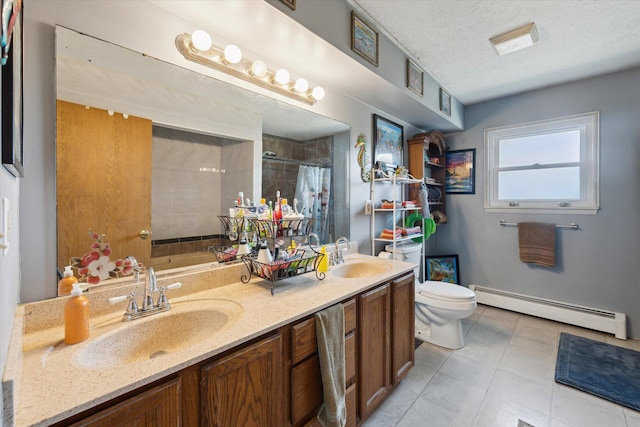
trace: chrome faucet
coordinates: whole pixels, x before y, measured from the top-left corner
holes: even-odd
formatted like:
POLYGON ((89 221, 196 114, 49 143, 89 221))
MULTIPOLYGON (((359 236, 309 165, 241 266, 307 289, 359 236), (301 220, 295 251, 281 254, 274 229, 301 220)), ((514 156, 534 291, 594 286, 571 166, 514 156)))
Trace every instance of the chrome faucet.
POLYGON ((339 264, 344 262, 343 251, 347 249, 351 249, 351 245, 349 240, 346 237, 342 236, 337 239, 335 243, 335 258, 334 262, 335 264, 339 264), (347 244, 347 248, 342 250, 338 247, 341 242, 345 242, 347 244))
POLYGON ((307 241, 310 247, 311 245, 311 240, 314 239, 315 239, 318 245, 320 245, 320 240, 319 236, 315 233, 312 232, 307 235, 307 241))
POLYGON ((144 298, 141 310, 145 311, 151 309, 153 309, 155 305, 153 299, 153 294, 158 293, 157 283, 154 268, 150 267, 146 270, 144 298))
POLYGON ((125 260, 129 260, 131 261, 133 265, 133 269, 134 279, 137 284, 140 281, 139 274, 142 269, 137 260, 133 255, 130 255, 125 258, 125 260))
POLYGON ((129 294, 111 298, 107 301, 111 304, 119 303, 128 299, 128 303, 127 308, 123 316, 123 321, 128 321, 143 317, 149 316, 153 314, 169 310, 171 308, 166 296, 166 291, 170 289, 176 289, 183 285, 179 282, 174 283, 165 287, 158 288, 154 269, 150 266, 146 271, 144 294, 143 304, 140 308, 136 301, 137 293, 133 292, 129 294), (153 296, 155 293, 159 293, 157 300, 154 304, 153 296))

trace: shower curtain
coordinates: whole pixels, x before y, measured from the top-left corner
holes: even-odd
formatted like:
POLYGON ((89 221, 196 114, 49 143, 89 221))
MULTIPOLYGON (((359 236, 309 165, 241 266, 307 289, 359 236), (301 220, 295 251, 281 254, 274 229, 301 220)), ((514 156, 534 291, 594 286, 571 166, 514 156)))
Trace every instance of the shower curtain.
POLYGON ((328 238, 328 231, 329 223, 328 219, 329 207, 331 169, 312 166, 299 166, 295 196, 298 201, 298 209, 307 217, 314 217, 316 220, 312 231, 317 234, 322 242, 326 242, 328 238))

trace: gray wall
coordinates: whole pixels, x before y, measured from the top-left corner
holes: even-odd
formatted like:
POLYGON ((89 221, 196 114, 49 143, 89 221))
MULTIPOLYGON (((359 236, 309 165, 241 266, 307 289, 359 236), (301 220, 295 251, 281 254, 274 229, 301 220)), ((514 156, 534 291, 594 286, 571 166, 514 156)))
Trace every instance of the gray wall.
POLYGON ((439 93, 440 83, 429 74, 428 65, 423 76, 423 96, 418 96, 406 87, 406 61, 409 55, 372 22, 353 0, 297 1, 295 12, 278 0, 264 0, 326 41, 360 64, 383 78, 385 83, 401 89, 392 93, 385 91, 379 84, 374 90, 360 86, 357 79, 342 79, 344 93, 349 93, 350 88, 357 87, 360 92, 356 97, 368 104, 393 113, 396 107, 407 102, 401 98, 408 96, 415 102, 414 109, 403 109, 403 114, 396 114, 414 125, 427 129, 462 129, 464 117, 464 107, 453 95, 451 103, 451 116, 445 118, 439 111, 439 93), (360 56, 351 49, 351 13, 352 9, 362 19, 371 25, 378 33, 378 67, 372 64, 360 56), (429 108, 424 110, 423 105, 429 108))
POLYGON ((430 254, 459 254, 463 285, 474 284, 572 303, 626 313, 629 319, 631 337, 640 338, 640 238, 638 216, 640 209, 639 173, 640 147, 640 68, 630 70, 468 106, 465 111, 465 131, 447 137, 448 149, 476 148, 476 195, 448 195, 447 210, 449 224, 441 226, 428 242, 430 254), (486 213, 483 207, 484 185, 484 129, 587 112, 600 111, 600 209, 597 215, 523 214, 486 213), (516 227, 500 227, 500 218, 510 222, 527 221, 552 222, 558 224, 579 223, 580 230, 557 229, 557 265, 553 268, 533 267, 519 262, 516 227))

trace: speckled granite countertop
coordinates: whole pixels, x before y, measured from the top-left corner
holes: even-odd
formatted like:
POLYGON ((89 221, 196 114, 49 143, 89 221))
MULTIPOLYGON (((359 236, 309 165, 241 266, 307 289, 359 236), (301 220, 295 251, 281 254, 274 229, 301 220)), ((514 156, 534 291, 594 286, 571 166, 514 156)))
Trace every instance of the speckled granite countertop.
MULTIPOLYGON (((271 283, 255 278, 246 284, 237 281, 241 274, 247 272, 242 265, 186 274, 159 280, 159 286, 178 281, 184 283, 181 289, 169 291, 170 311, 130 322, 121 322, 126 303, 121 303, 116 308, 105 303, 108 298, 132 290, 126 287, 87 293, 91 302, 91 339, 71 347, 64 344, 63 305, 67 297, 17 306, 14 329, 3 380, 4 416, 6 425, 26 426, 35 425, 49 425, 180 370, 343 300, 381 283, 392 277, 411 271, 416 265, 405 262, 387 260, 361 255, 350 255, 346 259, 365 258, 392 265, 388 271, 370 277, 345 279, 333 275, 330 269, 324 280, 318 280, 313 272, 277 282, 275 296, 270 293, 271 283), (214 307, 229 316, 230 321, 220 329, 203 337, 200 330, 197 338, 188 347, 168 353, 160 357, 122 365, 109 366, 111 359, 107 356, 87 362, 86 353, 108 334, 120 334, 128 340, 139 339, 136 332, 145 329, 137 326, 138 322, 158 322, 164 316, 172 316, 195 307, 206 308, 214 307)), ((143 285, 138 284, 136 289, 141 290, 143 285)), ((206 320, 201 327, 207 328, 206 320)))

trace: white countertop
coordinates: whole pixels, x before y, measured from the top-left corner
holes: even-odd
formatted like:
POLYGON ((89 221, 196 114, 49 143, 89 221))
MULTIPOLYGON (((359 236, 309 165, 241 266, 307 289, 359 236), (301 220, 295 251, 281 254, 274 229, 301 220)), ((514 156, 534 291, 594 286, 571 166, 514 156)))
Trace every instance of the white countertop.
MULTIPOLYGON (((45 305, 46 301, 17 307, 13 333, 3 383, 13 387, 6 397, 15 409, 12 414, 5 414, 5 420, 13 418, 15 426, 49 425, 180 370, 348 298, 398 275, 411 271, 416 265, 405 262, 388 260, 362 255, 350 255, 346 259, 366 258, 391 264, 390 270, 370 277, 345 279, 334 276, 329 269, 324 280, 317 280, 315 273, 309 273, 277 282, 274 296, 270 294, 271 283, 257 278, 245 284, 240 282, 203 290, 202 278, 195 273, 186 278, 172 277, 184 283, 180 297, 169 297, 172 310, 130 322, 121 322, 123 309, 91 318, 91 339, 79 344, 68 346, 63 343, 64 331, 61 324, 31 330, 25 327, 25 318, 37 303, 45 305), (184 349, 168 353, 160 357, 114 367, 89 368, 81 366, 79 357, 83 350, 105 336, 141 322, 155 322, 162 316, 174 315, 196 304, 202 307, 215 306, 228 313, 234 319, 221 329, 184 349)), ((58 309, 62 306, 59 298, 50 301, 58 309)), ((134 340, 138 339, 133 331, 126 339, 134 340)))

